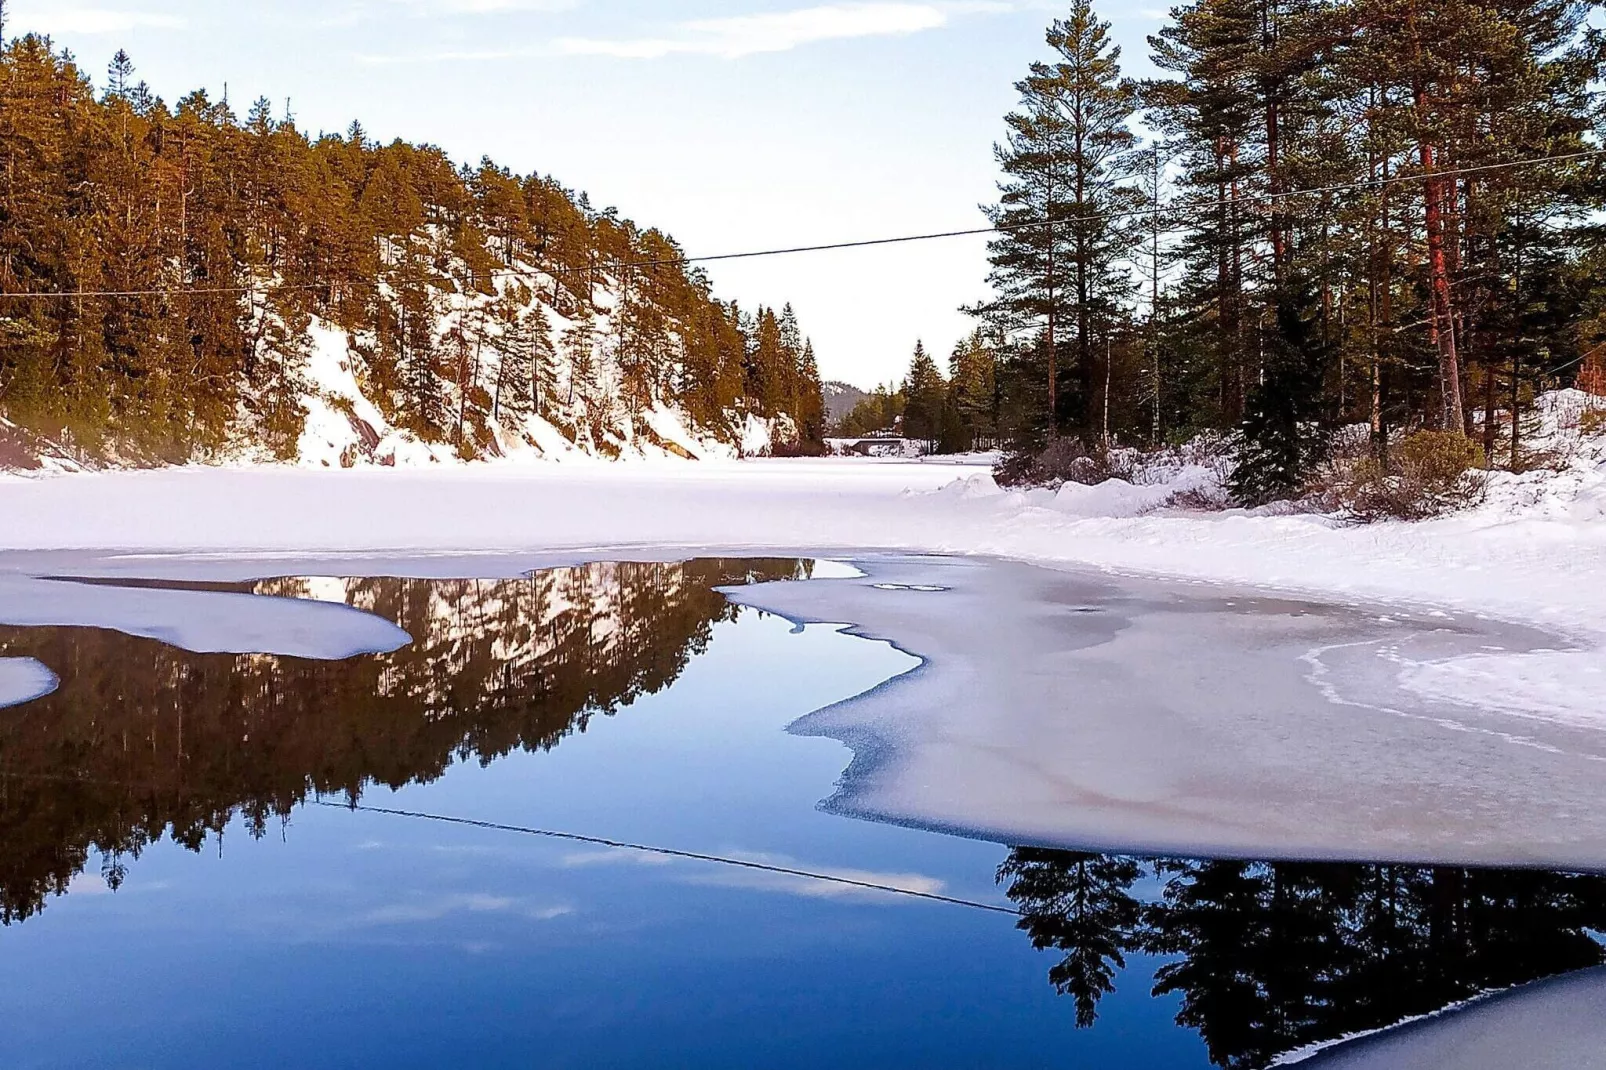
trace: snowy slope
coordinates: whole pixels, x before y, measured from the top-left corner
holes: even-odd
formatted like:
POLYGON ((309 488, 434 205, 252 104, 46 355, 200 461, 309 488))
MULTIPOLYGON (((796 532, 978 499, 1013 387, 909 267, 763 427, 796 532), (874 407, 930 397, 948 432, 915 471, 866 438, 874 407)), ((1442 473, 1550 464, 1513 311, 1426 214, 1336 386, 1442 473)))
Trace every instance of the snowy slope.
MULTIPOLYGON (((529 264, 517 263, 495 277, 493 295, 471 290, 436 295, 431 333, 437 350, 461 361, 455 374, 438 374, 434 381, 450 423, 462 421, 465 441, 426 441, 398 424, 395 400, 382 397, 366 371, 376 340, 352 335, 315 317, 306 332, 302 404, 308 416, 296 452, 298 465, 316 468, 458 464, 464 458, 517 464, 539 461, 728 459, 762 455, 795 431, 784 417, 768 420, 738 409, 726 413, 716 427, 697 427, 661 385, 650 387, 648 399, 632 401, 620 352, 618 298, 604 283, 596 287, 594 329, 589 340, 550 298, 552 279, 529 264), (520 377, 503 371, 499 342, 508 331, 497 310, 512 306, 525 318, 538 317, 546 323, 555 378, 537 413, 515 416, 503 402, 501 383, 511 390, 520 377)), ((239 460, 256 460, 247 425, 236 453, 239 460)))
POLYGON ((828 381, 823 384, 822 392, 825 403, 828 423, 833 425, 839 422, 850 413, 857 404, 868 397, 868 393, 847 383, 839 381, 828 381))

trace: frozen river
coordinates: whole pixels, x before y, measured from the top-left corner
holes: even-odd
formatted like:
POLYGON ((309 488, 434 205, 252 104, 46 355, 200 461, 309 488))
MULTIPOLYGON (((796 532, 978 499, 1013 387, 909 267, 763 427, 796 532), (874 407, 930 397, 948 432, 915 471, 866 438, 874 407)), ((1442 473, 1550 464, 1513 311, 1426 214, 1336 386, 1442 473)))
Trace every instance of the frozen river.
MULTIPOLYGON (((514 1065, 593 1066, 1263 1066, 1282 1055, 1525 982, 1601 964, 1606 907, 1606 872, 1606 822, 1591 804, 1606 786, 1606 739, 1586 726, 1439 700, 1434 674, 1469 657, 1545 650, 1550 636, 1473 617, 1270 599, 1247 592, 951 558, 866 557, 850 565, 785 559, 585 564, 551 558, 459 557, 250 561, 57 554, 14 558, 0 575, 0 746, 0 1065, 74 1067, 119 1051, 119 1065, 514 1065)), ((1582 996, 1537 989, 1498 1004, 1502 1022, 1566 1020, 1582 996)))

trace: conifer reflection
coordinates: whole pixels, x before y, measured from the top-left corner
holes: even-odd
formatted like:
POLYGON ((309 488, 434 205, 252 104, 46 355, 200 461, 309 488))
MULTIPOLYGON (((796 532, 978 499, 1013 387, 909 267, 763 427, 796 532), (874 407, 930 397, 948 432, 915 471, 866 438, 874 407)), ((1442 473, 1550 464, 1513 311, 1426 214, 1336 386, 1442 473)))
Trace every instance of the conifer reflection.
POLYGON ((116 888, 129 860, 165 834, 194 850, 240 815, 258 837, 315 792, 359 797, 370 783, 393 787, 435 780, 457 761, 490 761, 514 751, 548 751, 602 714, 608 715, 671 684, 711 640, 714 625, 739 613, 714 587, 738 582, 805 577, 811 565, 791 560, 713 561, 678 564, 608 564, 548 570, 518 580, 282 579, 248 586, 258 594, 338 600, 398 622, 416 642, 390 655, 329 663, 267 656, 195 655, 153 641, 95 629, 0 629, 0 656, 33 656, 56 671, 63 684, 53 695, 7 711, 0 721, 0 922, 8 924, 34 915, 99 853, 102 875, 116 888))
POLYGON ((1050 971, 1051 984, 1074 999, 1079 1025, 1094 1024, 1099 998, 1114 990, 1115 974, 1130 953, 1162 955, 1153 994, 1182 996, 1178 1024, 1199 1032, 1215 1065, 1258 1069, 1291 1049, 1427 1013, 1476 994, 1606 962, 1594 932, 1606 930, 1606 877, 1558 873, 1393 865, 1163 860, 1156 862, 1022 847, 998 871, 1010 897, 1025 913, 1019 925, 1037 947, 1064 955, 1050 971), (1147 877, 1156 889, 1144 897, 1135 890, 1147 877))

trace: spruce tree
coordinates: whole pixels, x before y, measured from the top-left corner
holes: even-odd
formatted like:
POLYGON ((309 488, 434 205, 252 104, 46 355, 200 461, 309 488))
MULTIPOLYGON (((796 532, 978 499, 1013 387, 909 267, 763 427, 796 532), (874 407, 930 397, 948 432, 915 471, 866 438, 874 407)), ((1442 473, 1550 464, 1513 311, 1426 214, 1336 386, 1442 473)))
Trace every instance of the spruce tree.
POLYGON ((929 449, 934 450, 941 435, 943 416, 947 395, 946 384, 938 367, 921 342, 917 342, 908 373, 903 385, 904 406, 903 415, 905 437, 925 443, 929 449))
POLYGON ((1245 505, 1258 505, 1298 494, 1327 453, 1331 430, 1326 425, 1322 390, 1327 370, 1328 346, 1322 336, 1312 293, 1304 280, 1289 279, 1279 295, 1275 325, 1264 342, 1266 355, 1260 382, 1254 387, 1240 432, 1241 446, 1231 484, 1234 495, 1245 505))

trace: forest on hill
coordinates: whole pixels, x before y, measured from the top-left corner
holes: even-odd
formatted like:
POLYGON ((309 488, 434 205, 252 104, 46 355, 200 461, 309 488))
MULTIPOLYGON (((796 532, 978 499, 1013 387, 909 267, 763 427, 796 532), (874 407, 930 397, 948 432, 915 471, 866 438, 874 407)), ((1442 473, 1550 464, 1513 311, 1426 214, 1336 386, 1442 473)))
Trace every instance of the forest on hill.
POLYGON ((291 460, 304 451, 310 413, 349 464, 392 431, 438 460, 572 448, 607 457, 649 447, 684 455, 699 442, 736 450, 770 445, 806 449, 824 435, 823 399, 814 354, 790 308, 742 310, 715 297, 707 274, 686 265, 680 246, 540 174, 519 175, 489 160, 464 168, 430 145, 376 144, 356 123, 343 135, 309 135, 261 99, 243 117, 199 90, 170 106, 136 78, 133 62, 119 51, 99 91, 72 55, 30 35, 0 49, 0 417, 74 454, 140 463, 241 458, 291 460))
POLYGON ((1572 0, 1199 0, 1177 5, 1147 43, 1160 77, 1137 81, 1123 74, 1120 50, 1089 0, 1074 0, 1048 30, 1045 59, 1029 64, 996 154, 1002 175, 989 254, 992 295, 972 307, 979 333, 960 347, 945 383, 922 346, 902 387, 871 400, 858 423, 888 423, 888 411, 916 408, 914 435, 954 450, 1000 438, 1029 467, 1052 444, 1063 457, 1225 433, 1235 437, 1239 498, 1251 504, 1294 493, 1329 459, 1338 429, 1369 427, 1371 463, 1388 472, 1405 438, 1426 433, 1432 449, 1493 466, 1524 467, 1523 437, 1537 392, 1576 383, 1606 391, 1606 157, 1601 154, 1603 33, 1587 21, 1592 5, 1572 0))

